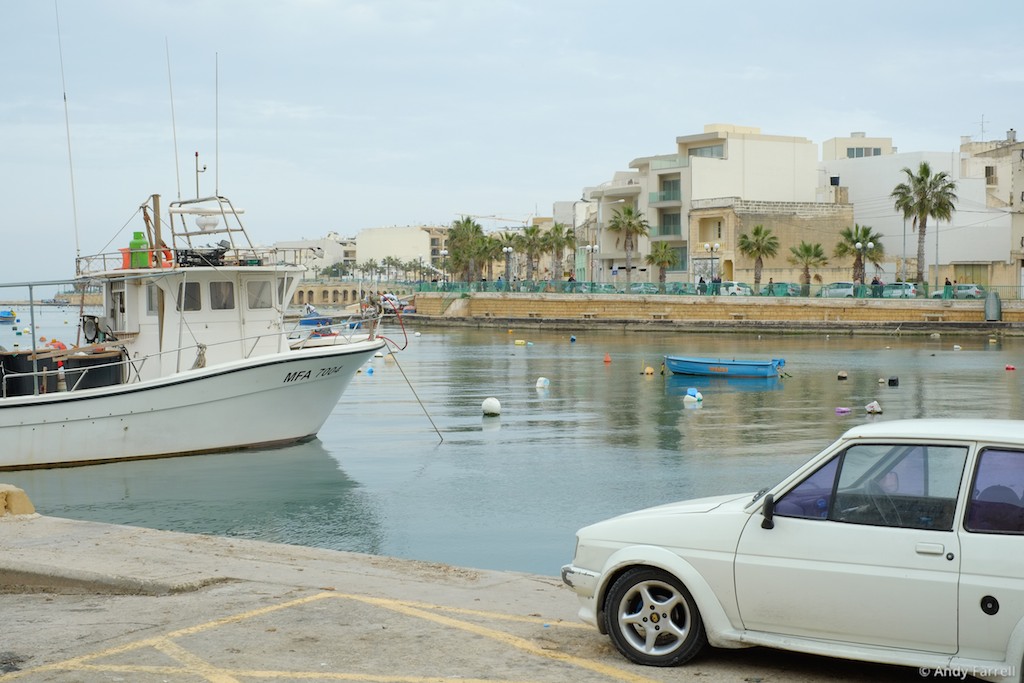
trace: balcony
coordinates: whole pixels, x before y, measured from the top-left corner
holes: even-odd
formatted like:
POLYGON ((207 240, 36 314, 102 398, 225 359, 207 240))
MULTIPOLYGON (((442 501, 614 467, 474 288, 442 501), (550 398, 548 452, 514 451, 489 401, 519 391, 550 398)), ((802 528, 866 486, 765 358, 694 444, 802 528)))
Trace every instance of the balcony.
POLYGON ((650 192, 648 202, 652 204, 667 202, 681 202, 681 190, 663 190, 665 191, 650 192))
POLYGON ((666 157, 652 160, 650 166, 651 171, 659 170, 688 167, 688 163, 689 159, 687 155, 677 155, 673 157, 666 157))
POLYGON ((653 238, 656 237, 673 237, 678 238, 682 236, 682 225, 660 225, 662 226, 649 225, 649 236, 653 238))

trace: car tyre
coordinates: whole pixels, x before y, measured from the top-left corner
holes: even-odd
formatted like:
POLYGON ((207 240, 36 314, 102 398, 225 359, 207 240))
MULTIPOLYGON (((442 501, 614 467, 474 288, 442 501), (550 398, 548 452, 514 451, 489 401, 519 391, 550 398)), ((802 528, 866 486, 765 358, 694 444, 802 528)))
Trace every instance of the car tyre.
POLYGON ((626 572, 615 581, 608 594, 605 609, 605 625, 613 644, 627 659, 642 665, 668 667, 682 664, 692 659, 707 645, 707 637, 699 610, 692 596, 679 579, 665 571, 653 568, 635 568, 626 572))

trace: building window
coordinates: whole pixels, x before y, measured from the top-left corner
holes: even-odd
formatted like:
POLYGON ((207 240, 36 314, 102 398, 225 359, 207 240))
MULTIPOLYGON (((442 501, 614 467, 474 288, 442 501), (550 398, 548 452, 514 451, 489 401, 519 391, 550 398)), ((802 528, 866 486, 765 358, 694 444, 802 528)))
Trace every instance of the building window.
POLYGON ((666 271, 677 272, 684 272, 687 270, 688 256, 688 248, 684 246, 682 247, 677 247, 673 248, 677 255, 677 264, 666 271))
POLYGON ((689 156, 712 158, 724 158, 724 144, 719 144, 715 145, 688 149, 689 156))
POLYGON ((858 158, 876 156, 881 156, 881 148, 853 147, 849 147, 847 150, 847 158, 858 158))

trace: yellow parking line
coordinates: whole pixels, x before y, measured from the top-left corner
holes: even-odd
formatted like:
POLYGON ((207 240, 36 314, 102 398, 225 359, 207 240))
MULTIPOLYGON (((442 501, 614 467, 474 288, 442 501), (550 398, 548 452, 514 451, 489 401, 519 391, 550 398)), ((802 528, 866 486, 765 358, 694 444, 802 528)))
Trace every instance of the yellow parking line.
POLYGON ((338 596, 386 608, 404 614, 429 620, 439 624, 468 631, 497 641, 529 653, 564 662, 616 679, 633 683, 657 683, 657 681, 614 667, 555 651, 544 649, 525 639, 504 632, 425 611, 418 608, 410 607, 403 601, 354 595, 338 595, 338 596))
MULTIPOLYGON (((0 675, 0 683, 6 683, 31 673, 65 671, 123 673, 157 673, 167 675, 198 675, 210 683, 236 683, 245 678, 302 680, 366 681, 372 683, 446 683, 447 677, 425 676, 402 676, 383 674, 226 669, 215 666, 175 643, 173 639, 193 635, 267 614, 329 598, 354 600, 388 609, 402 614, 480 635, 528 653, 559 661, 628 683, 657 683, 653 680, 617 668, 559 652, 545 649, 523 638, 437 613, 443 611, 456 614, 506 621, 549 625, 550 621, 537 617, 526 617, 418 602, 379 598, 329 591, 233 615, 63 661, 0 675), (180 662, 182 666, 103 664, 96 660, 141 649, 151 647, 180 662)), ((503 683, 495 679, 459 678, 464 683, 503 683)), ((555 622, 559 628, 589 628, 582 624, 555 622)), ((530 681, 517 680, 504 683, 526 683, 530 681)))

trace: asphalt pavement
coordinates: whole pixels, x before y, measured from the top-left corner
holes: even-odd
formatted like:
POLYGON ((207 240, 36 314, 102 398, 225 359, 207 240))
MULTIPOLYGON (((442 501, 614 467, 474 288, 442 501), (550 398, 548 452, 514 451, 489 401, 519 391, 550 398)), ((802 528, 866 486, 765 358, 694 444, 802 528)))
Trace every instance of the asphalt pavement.
POLYGON ((347 681, 374 683, 434 683, 445 681, 504 683, 722 681, 751 683, 821 681, 865 683, 881 680, 920 681, 916 670, 852 663, 762 649, 709 651, 687 666, 671 669, 634 666, 619 655, 605 636, 576 619, 577 597, 555 577, 481 570, 361 554, 45 517, 34 514, 0 514, 0 682, 245 683, 260 681, 347 681))

